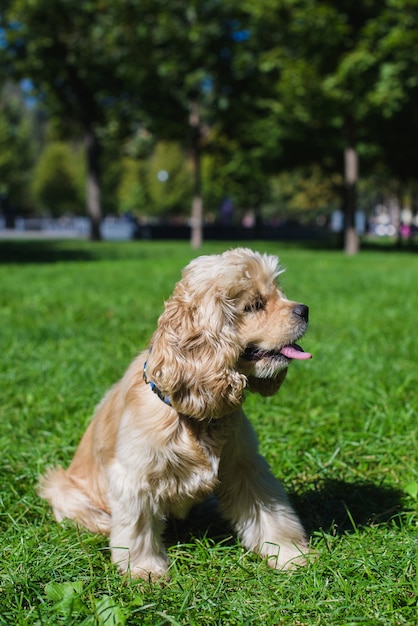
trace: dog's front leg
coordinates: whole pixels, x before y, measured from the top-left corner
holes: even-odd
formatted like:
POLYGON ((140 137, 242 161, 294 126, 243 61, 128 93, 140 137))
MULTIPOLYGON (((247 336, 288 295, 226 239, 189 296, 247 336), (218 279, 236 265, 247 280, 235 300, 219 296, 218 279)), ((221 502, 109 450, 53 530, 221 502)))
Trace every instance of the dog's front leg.
POLYGON ((117 566, 121 573, 128 573, 134 578, 150 579, 154 581, 161 577, 167 570, 168 562, 164 547, 161 540, 163 525, 162 521, 154 518, 144 511, 136 518, 130 520, 126 518, 126 512, 119 511, 112 514, 112 526, 110 541, 112 560, 117 566))
POLYGON ((239 426, 226 444, 221 459, 219 473, 220 483, 218 494, 222 513, 232 523, 244 547, 265 557, 270 567, 279 569, 283 568, 288 569, 305 563, 304 555, 308 552, 308 543, 305 532, 282 486, 273 475, 265 459, 257 453, 258 445, 255 433, 245 415, 238 417, 239 426))
POLYGON ((110 484, 111 522, 110 545, 113 563, 115 563, 121 573, 129 573, 132 577, 155 580, 159 578, 167 571, 168 561, 162 539, 164 524, 163 516, 159 512, 149 493, 142 493, 130 488, 129 481, 125 476, 125 481, 113 480, 110 484))

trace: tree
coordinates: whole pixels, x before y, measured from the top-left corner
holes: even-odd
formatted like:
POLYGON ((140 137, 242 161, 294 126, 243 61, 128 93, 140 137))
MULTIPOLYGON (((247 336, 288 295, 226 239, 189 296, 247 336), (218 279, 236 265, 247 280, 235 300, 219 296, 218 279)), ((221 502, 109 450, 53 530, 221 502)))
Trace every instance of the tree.
POLYGON ((0 194, 8 225, 12 225, 15 210, 13 207, 27 208, 30 203, 29 195, 29 184, 30 172, 33 165, 35 152, 35 143, 33 138, 32 125, 33 119, 31 113, 24 107, 23 94, 17 85, 8 83, 4 86, 0 96, 0 194))
POLYGON ((124 45, 133 59, 141 55, 145 32, 149 37, 148 62, 153 71, 148 73, 146 87, 136 72, 133 64, 120 65, 119 71, 125 82, 137 86, 138 98, 150 121, 150 128, 159 138, 178 141, 187 147, 193 170, 192 246, 199 247, 202 237, 202 156, 208 153, 224 164, 233 159, 234 165, 230 169, 231 184, 240 179, 253 202, 258 205, 263 194, 259 191, 266 187, 267 175, 262 176, 263 169, 261 156, 267 153, 266 137, 278 136, 273 127, 266 128, 262 121, 263 108, 261 104, 264 89, 259 80, 266 81, 265 77, 257 71, 257 40, 247 28, 248 14, 237 0, 188 1, 174 0, 168 4, 163 0, 125 2, 118 0, 113 5, 116 13, 115 22, 124 25, 124 45), (218 145, 218 137, 224 137, 228 140, 218 145), (258 124, 252 124, 257 116, 258 124), (234 151, 227 150, 235 145, 234 151), (262 179, 265 184, 258 184, 262 179))
POLYGON ((275 87, 275 94, 270 94, 270 110, 281 128, 282 164, 298 166, 316 162, 331 170, 335 170, 340 162, 344 175, 343 194, 343 206, 345 217, 344 240, 345 251, 350 254, 357 252, 359 243, 354 227, 358 173, 358 152, 363 143, 378 143, 378 137, 372 134, 371 118, 377 114, 370 97, 377 84, 378 54, 365 46, 371 22, 380 22, 385 11, 385 3, 375 0, 363 0, 359 2, 344 0, 337 3, 327 0, 263 0, 257 3, 248 2, 248 6, 260 28, 264 26, 265 32, 261 66, 275 87))
POLYGON ((240 27, 241 12, 237 0, 204 2, 193 0, 186 3, 175 0, 168 5, 164 0, 88 0, 82 3, 71 0, 34 0, 30 3, 20 0, 8 0, 1 21, 6 45, 0 53, 7 60, 10 75, 31 78, 38 93, 44 100, 49 112, 67 133, 83 133, 86 148, 88 180, 87 203, 92 222, 92 237, 98 238, 101 213, 99 158, 106 133, 114 134, 133 126, 140 118, 160 139, 181 141, 188 146, 194 170, 193 229, 192 238, 195 246, 200 244, 202 217, 201 158, 207 136, 207 129, 220 120, 223 111, 228 112, 224 119, 228 125, 232 119, 230 101, 237 105, 244 92, 248 103, 250 85, 242 42, 246 34, 240 27))
POLYGON ((373 131, 379 138, 379 144, 383 161, 402 182, 418 178, 416 166, 418 134, 418 58, 416 52, 418 45, 418 33, 417 22, 418 0, 387 0, 380 20, 370 22, 366 30, 363 45, 365 54, 372 56, 375 62, 374 71, 375 76, 374 87, 368 94, 370 105, 381 115, 376 115, 373 121, 373 131))
POLYGON ((337 3, 327 0, 188 0, 187 4, 180 0, 88 0, 82 3, 71 0, 6 0, 0 23, 5 44, 0 51, 8 75, 31 78, 52 119, 65 136, 83 134, 88 162, 88 204, 92 222, 92 236, 98 237, 102 208, 99 160, 112 138, 115 158, 119 158, 117 142, 139 128, 146 128, 156 140, 181 142, 194 169, 193 244, 198 247, 202 236, 202 157, 209 155, 210 162, 224 167, 223 187, 243 188, 250 204, 256 209, 264 199, 268 176, 284 168, 319 163, 323 171, 345 170, 345 251, 354 253, 359 245, 354 229, 358 153, 366 154, 364 145, 380 146, 382 158, 389 158, 389 150, 379 136, 382 118, 394 119, 416 99, 416 61, 410 43, 416 41, 413 18, 417 0, 343 0, 337 3), (407 44, 402 41, 402 32, 406 33, 407 44))
MULTIPOLYGON (((110 47, 108 33, 113 28, 107 2, 88 1, 80 3, 75 0, 34 0, 30 3, 23 0, 8 0, 0 16, 0 26, 5 44, 0 50, 4 69, 11 77, 31 79, 37 96, 43 103, 64 137, 82 135, 84 140, 87 165, 87 183, 86 198, 87 210, 91 220, 91 239, 99 239, 102 210, 100 175, 100 158, 103 140, 111 124, 116 125, 115 109, 123 110, 123 86, 117 78, 116 67, 119 61, 117 51, 110 47)), ((123 115, 119 113, 119 120, 123 120, 123 115)))

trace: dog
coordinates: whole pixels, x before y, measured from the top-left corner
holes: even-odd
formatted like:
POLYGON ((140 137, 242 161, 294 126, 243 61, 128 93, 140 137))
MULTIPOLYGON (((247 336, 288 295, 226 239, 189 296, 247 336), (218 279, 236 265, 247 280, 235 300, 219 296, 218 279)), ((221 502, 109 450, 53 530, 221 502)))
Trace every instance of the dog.
POLYGON ((68 469, 56 468, 48 470, 40 482, 40 495, 51 504, 57 522, 69 518, 93 531, 109 535, 112 560, 123 574, 154 581, 166 573, 169 565, 162 538, 167 517, 185 518, 192 506, 215 493, 221 514, 231 524, 244 547, 259 554, 275 569, 288 569, 305 563, 309 547, 305 531, 284 490, 259 452, 255 433, 242 409, 245 390, 268 396, 275 394, 283 383, 291 361, 312 358, 296 342, 305 334, 308 321, 308 306, 286 299, 276 281, 282 270, 276 257, 237 247, 218 255, 201 256, 190 262, 166 304, 147 350, 137 356, 119 382, 111 388, 98 406, 68 469))

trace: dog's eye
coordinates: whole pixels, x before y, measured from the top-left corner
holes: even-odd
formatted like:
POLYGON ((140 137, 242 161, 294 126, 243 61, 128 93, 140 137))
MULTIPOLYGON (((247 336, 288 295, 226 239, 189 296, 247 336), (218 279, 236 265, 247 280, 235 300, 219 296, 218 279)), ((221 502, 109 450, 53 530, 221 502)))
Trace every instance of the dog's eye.
POLYGON ((253 301, 247 305, 245 306, 244 311, 247 312, 254 312, 265 309, 265 304, 262 299, 258 299, 253 301))

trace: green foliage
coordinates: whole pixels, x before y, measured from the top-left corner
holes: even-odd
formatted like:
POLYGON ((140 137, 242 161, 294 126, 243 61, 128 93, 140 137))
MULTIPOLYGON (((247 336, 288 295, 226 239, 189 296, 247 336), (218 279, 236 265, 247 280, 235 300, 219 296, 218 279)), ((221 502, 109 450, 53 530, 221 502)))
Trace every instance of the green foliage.
POLYGON ((84 212, 83 198, 85 183, 84 177, 85 169, 83 157, 83 153, 78 149, 62 142, 52 142, 47 144, 38 161, 34 170, 32 185, 33 193, 38 206, 41 211, 55 217, 65 214, 79 214, 84 212))
POLYGON ((130 157, 124 157, 122 161, 122 173, 118 188, 118 204, 121 212, 129 212, 136 213, 143 212, 148 215, 149 205, 145 182, 146 178, 146 165, 140 161, 130 157))
POLYGON ((42 96, 51 116, 64 134, 81 134, 92 125, 98 127, 106 125, 106 113, 114 111, 112 106, 103 107, 103 99, 112 96, 120 85, 116 80, 114 69, 117 60, 106 36, 111 28, 111 16, 104 5, 101 11, 96 0, 89 0, 80 4, 74 0, 53 0, 49 2, 35 0, 29 3, 23 0, 8 1, 1 16, 5 45, 3 49, 5 60, 5 71, 19 78, 30 78, 33 82, 35 91, 42 96))
MULTIPOLYGON (((319 166, 312 166, 282 172, 270 180, 271 190, 271 199, 270 211, 274 214, 291 219, 295 217, 304 220, 311 220, 318 215, 327 215, 332 208, 339 209, 339 195, 338 190, 342 183, 341 175, 335 174, 326 176, 319 166)), ((263 212, 267 215, 268 211, 263 212)))
POLYGON ((157 215, 163 217, 171 216, 188 215, 190 211, 192 189, 192 174, 190 164, 179 144, 174 142, 158 142, 146 160, 129 157, 124 157, 121 180, 118 191, 119 206, 121 211, 128 211, 147 216, 157 215))
MULTIPOLYGON (((110 562, 107 540, 76 528, 71 523, 55 524, 48 506, 35 495, 38 476, 49 465, 69 462, 97 402, 150 337, 162 308, 192 253, 187 243, 116 243, 2 241, 0 253, 0 319, 3 366, 0 375, 0 493, 1 625, 174 624, 267 624, 317 626, 415 624, 417 607, 417 469, 416 316, 418 293, 412 288, 418 271, 418 256, 412 251, 365 250, 360 256, 347 258, 331 250, 313 251, 277 242, 252 244, 258 250, 278 254, 287 270, 280 280, 288 296, 311 305, 311 323, 303 345, 315 355, 311 362, 293 364, 281 392, 273 398, 248 397, 245 407, 259 435, 261 451, 285 484, 310 533, 318 558, 305 568, 289 573, 272 571, 256 557, 243 550, 223 524, 206 518, 169 527, 170 580, 155 584, 120 577, 110 562)), ((204 244, 202 253, 220 252, 231 246, 227 244, 204 244)))
MULTIPOLYGON (((341 175, 342 151, 349 145, 358 149, 363 177, 377 164, 404 182, 416 178, 414 160, 418 121, 418 106, 416 0, 366 0, 337 3, 330 0, 221 0, 188 2, 159 0, 89 0, 85 2, 54 0, 9 0, 0 16, 2 43, 0 50, 2 77, 30 78, 46 107, 52 125, 65 137, 78 137, 86 133, 95 139, 96 157, 101 148, 103 193, 108 212, 119 208, 111 188, 118 190, 121 211, 145 207, 154 213, 183 212, 190 195, 186 166, 164 184, 157 184, 149 171, 161 157, 154 155, 146 167, 142 162, 147 155, 129 152, 130 160, 122 161, 120 145, 133 144, 140 135, 153 143, 178 141, 188 155, 191 147, 203 153, 203 195, 210 211, 215 211, 224 197, 231 196, 237 206, 259 208, 267 199, 269 175, 319 163, 324 172, 341 175), (198 110, 199 122, 191 133, 191 109, 198 110), (170 183, 184 179, 184 195, 170 183)), ((0 133, 7 152, 1 166, 12 168, 17 182, 21 168, 18 142, 8 141, 4 128, 0 133)), ((97 162, 93 172, 99 179, 97 162)))
POLYGON ((146 180, 148 193, 150 201, 150 210, 154 213, 165 215, 186 215, 190 213, 190 209, 192 193, 192 174, 190 164, 178 143, 159 142, 156 146, 147 164, 146 180))
POLYGON ((239 140, 231 138, 226 135, 217 134, 216 129, 208 141, 208 151, 203 160, 203 184, 205 204, 210 210, 217 210, 225 197, 231 198, 241 215, 248 209, 259 209, 262 203, 268 196, 268 173, 264 170, 262 160, 257 160, 256 156, 242 150, 239 140))
POLYGON ((74 617, 84 617, 80 623, 83 626, 125 626, 127 617, 127 611, 119 606, 114 600, 107 595, 102 596, 93 602, 93 611, 91 611, 90 602, 83 602, 83 584, 81 580, 74 583, 49 583, 46 587, 46 596, 48 600, 53 602, 52 613, 67 619, 74 617))
POLYGON ((30 207, 29 192, 29 175, 34 159, 35 146, 32 120, 29 112, 25 108, 20 90, 15 86, 10 84, 4 87, 0 95, 0 193, 10 204, 19 206, 24 209, 30 207))
POLYGON ((416 22, 416 13, 418 6, 417 0, 391 0, 386 2, 379 20, 370 21, 365 30, 364 54, 370 54, 374 50, 377 63, 377 79, 374 91, 370 95, 371 103, 381 111, 384 117, 389 118, 396 112, 398 112, 409 99, 418 86, 417 74, 418 62, 415 52, 418 41, 418 32, 416 22))

